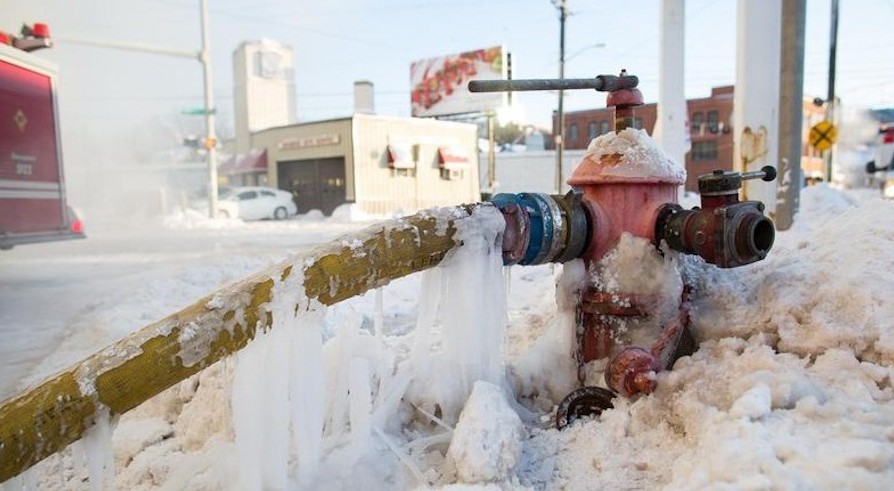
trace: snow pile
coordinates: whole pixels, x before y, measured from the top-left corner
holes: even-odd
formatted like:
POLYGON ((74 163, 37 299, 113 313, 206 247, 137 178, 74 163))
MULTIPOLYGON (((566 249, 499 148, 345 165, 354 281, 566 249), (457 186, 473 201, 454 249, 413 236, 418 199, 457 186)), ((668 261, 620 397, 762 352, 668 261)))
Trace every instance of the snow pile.
POLYGON ((683 284, 674 253, 662 254, 646 239, 623 232, 617 245, 598 261, 591 273, 591 282, 598 290, 614 294, 633 293, 644 299, 650 299, 653 303, 647 310, 661 317, 676 311, 682 295, 683 284))
POLYGON ((583 160, 600 163, 600 176, 623 178, 640 178, 649 177, 658 178, 670 182, 686 182, 686 171, 683 163, 673 162, 644 130, 628 128, 616 133, 610 132, 593 139, 590 143, 583 160))
MULTIPOLYGON (((246 485, 285 489, 540 489, 894 489, 894 304, 889 298, 894 285, 890 256, 894 240, 894 204, 866 194, 845 193, 826 187, 805 188, 794 229, 780 233, 768 259, 739 269, 721 270, 692 257, 659 254, 635 237, 626 237, 595 271, 586 271, 582 262, 514 269, 510 277, 501 276, 496 246, 500 228, 487 216, 479 216, 479 235, 463 229, 466 246, 433 270, 394 282, 382 290, 326 308, 319 318, 291 319, 255 342, 235 360, 217 364, 123 416, 113 434, 117 486, 127 489, 246 489, 246 485), (666 299, 679 298, 681 275, 694 287, 693 327, 701 348, 659 376, 655 393, 633 400, 619 399, 597 419, 578 421, 561 432, 550 427, 555 406, 576 384, 574 303, 582 285, 593 275, 606 291, 641 291, 666 299), (304 351, 299 360, 282 356, 301 334, 304 351), (267 372, 291 364, 284 375, 267 372)), ((42 489, 88 488, 82 442, 13 481, 13 485, 39 483, 42 489)))
POLYGON ((237 228, 245 225, 241 219, 235 218, 219 218, 213 219, 209 217, 207 212, 202 212, 189 208, 184 208, 176 210, 162 219, 162 224, 165 228, 174 229, 220 229, 237 228))
POLYGON ((475 383, 472 393, 465 405, 455 429, 447 454, 448 459, 455 465, 458 478, 460 482, 473 484, 500 481, 509 477, 520 460, 522 443, 524 433, 522 423, 518 416, 508 403, 502 389, 498 386, 482 381, 475 383))
POLYGON ((697 270, 696 301, 693 318, 696 334, 703 342, 695 355, 679 360, 672 371, 660 374, 656 393, 633 401, 615 399, 615 409, 603 413, 599 421, 579 423, 565 431, 536 431, 526 446, 518 477, 522 483, 536 488, 639 489, 649 488, 684 489, 724 488, 729 489, 887 489, 894 485, 894 390, 891 385, 894 362, 889 342, 894 331, 894 304, 883 299, 894 286, 894 274, 886 257, 894 242, 894 207, 876 198, 868 205, 826 187, 806 188, 796 231, 780 232, 776 246, 765 261, 734 270, 720 270, 690 258, 688 266, 697 270))
POLYGON ((766 333, 776 349, 804 357, 817 355, 834 348, 846 349, 862 360, 894 366, 894 307, 889 293, 894 285, 894 270, 890 267, 894 225, 891 203, 880 202, 870 207, 864 206, 832 189, 818 186, 804 191, 803 210, 796 227, 801 234, 780 233, 774 248, 766 260, 752 266, 726 271, 704 268, 699 288, 705 298, 696 304, 694 319, 702 337, 714 339, 730 336, 747 337, 755 333, 766 333))

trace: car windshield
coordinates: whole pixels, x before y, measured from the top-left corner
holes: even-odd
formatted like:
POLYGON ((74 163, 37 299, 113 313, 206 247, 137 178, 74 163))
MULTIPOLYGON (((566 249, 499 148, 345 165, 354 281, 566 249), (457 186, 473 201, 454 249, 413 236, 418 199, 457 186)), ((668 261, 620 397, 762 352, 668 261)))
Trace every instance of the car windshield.
POLYGON ((227 189, 219 192, 219 199, 235 199, 238 194, 238 190, 232 189, 227 189))

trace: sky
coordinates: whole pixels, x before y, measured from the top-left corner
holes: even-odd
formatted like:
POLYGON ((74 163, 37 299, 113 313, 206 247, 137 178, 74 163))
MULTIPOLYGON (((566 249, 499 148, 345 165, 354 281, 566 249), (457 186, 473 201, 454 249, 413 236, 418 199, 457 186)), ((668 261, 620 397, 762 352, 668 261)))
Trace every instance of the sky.
MULTIPOLYGON (((311 121, 350 115, 354 80, 371 80, 375 85, 375 103, 378 114, 410 115, 409 66, 415 60, 504 44, 513 55, 514 78, 552 78, 558 75, 559 13, 549 0, 342 0, 335 2, 264 0, 209 0, 215 94, 221 135, 232 134, 232 53, 241 41, 270 38, 294 47, 296 57, 295 80, 299 121, 311 121)), ((176 141, 185 134, 201 132, 202 117, 181 115, 181 111, 202 106, 201 64, 189 60, 78 45, 64 39, 101 39, 149 43, 181 49, 199 49, 199 0, 81 0, 0 0, 0 29, 15 32, 23 21, 46 21, 59 40, 56 47, 38 54, 60 65, 60 99, 65 153, 73 160, 96 159, 107 163, 119 159, 123 148, 138 154, 141 147, 176 141)), ((571 13, 566 26, 566 77, 590 77, 625 69, 639 77, 646 102, 657 100, 659 1, 568 0, 571 13)), ((894 25, 894 0, 840 2, 837 91, 846 106, 894 107, 894 68, 890 47, 890 26, 894 25)), ((690 0, 686 2, 686 96, 707 97, 712 87, 735 82, 735 0, 690 0)), ((808 1, 806 40, 805 94, 825 96, 827 89, 830 0, 808 1)), ((526 93, 518 96, 529 122, 547 128, 558 98, 552 93, 526 93)), ((604 95, 584 91, 566 92, 566 112, 604 106, 604 95)))

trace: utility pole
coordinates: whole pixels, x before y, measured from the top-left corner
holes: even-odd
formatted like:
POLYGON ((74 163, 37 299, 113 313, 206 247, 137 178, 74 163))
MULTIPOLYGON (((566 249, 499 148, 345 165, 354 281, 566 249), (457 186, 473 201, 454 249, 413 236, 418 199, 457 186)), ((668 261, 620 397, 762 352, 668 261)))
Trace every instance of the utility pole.
MULTIPOLYGON (((827 118, 833 125, 837 122, 835 117, 835 113, 837 109, 835 101, 836 52, 837 48, 837 40, 838 20, 839 4, 838 0, 831 0, 831 20, 830 41, 829 64, 827 104, 826 103, 827 118)), ((833 147, 824 152, 824 178, 826 182, 832 182, 832 177, 833 147)))
POLYGON ((213 97, 213 86, 210 47, 210 36, 208 23, 207 0, 200 0, 202 41, 202 47, 199 55, 199 59, 203 66, 206 136, 205 143, 209 180, 209 212, 212 219, 218 217, 218 183, 216 150, 217 140, 215 126, 215 111, 213 97))
MULTIPOLYGON (((558 105, 555 141, 556 145, 556 188, 558 194, 562 194, 563 174, 563 157, 564 143, 565 125, 563 105, 564 99, 564 91, 560 89, 558 92, 558 105)), ((567 0, 552 0, 554 5, 560 10, 560 40, 559 63, 559 80, 564 79, 565 49, 565 25, 568 14, 567 0)))
POLYGON ((804 56, 806 12, 806 0, 783 0, 781 31, 780 77, 779 150, 777 204, 775 223, 779 230, 788 230, 792 225, 799 206, 800 191, 802 184, 801 156, 802 148, 804 56))

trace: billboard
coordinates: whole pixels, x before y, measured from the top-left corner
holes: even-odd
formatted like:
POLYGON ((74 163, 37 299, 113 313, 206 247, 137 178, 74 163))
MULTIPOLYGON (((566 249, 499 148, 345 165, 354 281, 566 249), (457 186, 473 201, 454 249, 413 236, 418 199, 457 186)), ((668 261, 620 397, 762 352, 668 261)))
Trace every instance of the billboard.
POLYGON ((506 93, 470 93, 467 88, 468 81, 479 79, 506 79, 506 51, 504 47, 498 46, 453 55, 417 61, 411 64, 410 72, 412 116, 417 117, 441 116, 494 110, 505 105, 506 93))

